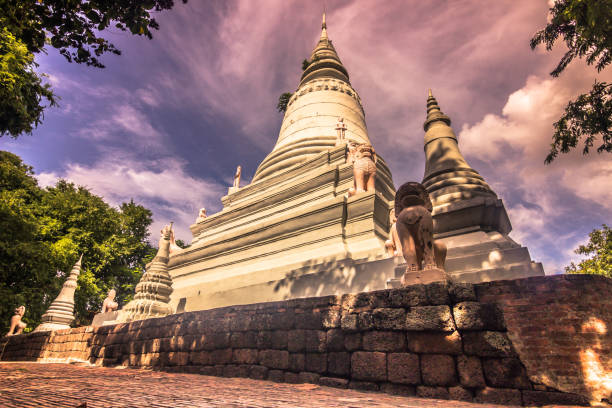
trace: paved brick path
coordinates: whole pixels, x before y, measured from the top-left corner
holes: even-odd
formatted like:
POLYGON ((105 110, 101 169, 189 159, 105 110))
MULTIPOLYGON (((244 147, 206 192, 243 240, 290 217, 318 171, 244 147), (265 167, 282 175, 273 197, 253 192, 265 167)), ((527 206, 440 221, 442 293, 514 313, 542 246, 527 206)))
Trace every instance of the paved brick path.
POLYGON ((391 395, 325 387, 311 384, 284 384, 241 378, 223 378, 189 374, 180 374, 143 370, 90 367, 66 364, 10 363, 0 363, 0 407, 85 407, 89 408, 108 407, 326 407, 441 407, 481 408, 496 406, 391 395))

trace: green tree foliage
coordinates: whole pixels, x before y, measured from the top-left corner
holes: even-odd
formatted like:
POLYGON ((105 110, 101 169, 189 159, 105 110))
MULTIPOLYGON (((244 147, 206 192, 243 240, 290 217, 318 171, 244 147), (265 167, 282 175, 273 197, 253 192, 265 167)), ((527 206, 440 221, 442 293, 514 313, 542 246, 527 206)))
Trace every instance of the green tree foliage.
POLYGON ((287 108, 288 103, 293 93, 287 92, 282 94, 281 94, 278 101, 277 108, 279 112, 285 112, 287 108))
MULTIPOLYGON (((7 134, 17 138, 22 132, 31 133, 32 128, 38 125, 45 106, 40 103, 32 103, 37 97, 39 102, 44 98, 52 102, 52 94, 48 86, 41 86, 42 80, 30 68, 33 62, 33 54, 43 52, 46 46, 54 47, 70 62, 82 63, 101 68, 105 67, 99 59, 104 53, 120 54, 120 50, 101 35, 111 28, 152 39, 152 30, 159 29, 159 25, 152 14, 172 8, 175 0, 0 0, 0 27, 3 27, 2 36, 8 31, 19 48, 25 45, 26 53, 20 48, 20 62, 21 71, 13 71, 13 74, 24 73, 26 77, 18 81, 30 85, 29 91, 37 91, 27 95, 21 108, 11 107, 17 110, 26 112, 14 120, 20 122, 9 127, 0 122, 0 136, 7 134)), ((0 117, 9 116, 10 112, 3 111, 6 107, 3 103, 0 107, 0 117)), ((10 41, 3 38, 1 45, 4 56, 4 43, 10 41)))
POLYGON ((56 104, 56 99, 48 84, 43 84, 41 76, 34 71, 35 63, 33 54, 29 52, 25 44, 18 40, 4 27, 0 32, 0 136, 8 134, 14 137, 22 133, 31 133, 32 129, 41 123, 44 107, 43 100, 47 101, 51 106, 56 104))
POLYGON ((0 333, 7 330, 7 325, 14 308, 23 303, 27 309, 24 319, 32 329, 40 322, 40 317, 57 295, 67 275, 82 252, 84 254, 82 271, 79 277, 75 300, 76 325, 89 324, 94 313, 98 311, 109 288, 116 288, 118 301, 123 304, 130 300, 145 265, 154 256, 155 250, 148 242, 148 228, 152 220, 151 211, 133 202, 123 203, 118 209, 110 206, 85 188, 61 180, 53 187, 39 188, 31 168, 23 163, 19 157, 8 152, 0 152, 0 297, 0 333))
POLYGON ((566 153, 577 146, 580 139, 584 138, 583 154, 588 154, 594 143, 596 137, 600 137, 602 142, 597 148, 597 152, 612 152, 612 83, 602 83, 596 81, 590 93, 580 95, 575 101, 571 101, 565 109, 564 115, 553 125, 555 130, 550 151, 545 160, 546 164, 552 162, 560 152, 566 153))
MULTIPOLYGON (((557 0, 551 9, 551 19, 545 28, 537 32, 531 40, 531 48, 534 49, 542 43, 550 51, 557 40, 561 38, 565 43, 568 49, 556 67, 550 74, 554 77, 558 77, 574 58, 585 58, 588 65, 594 64, 599 72, 612 62, 612 0, 557 0)), ((585 136, 583 153, 588 154, 595 137, 602 137, 602 144, 597 148, 598 152, 612 152, 612 131, 611 122, 612 114, 610 84, 602 83, 596 81, 590 93, 581 95, 574 101, 569 102, 562 117, 554 125, 555 130, 550 152, 545 159, 546 164, 552 162, 557 156, 559 152, 564 153, 577 146, 579 140, 585 136)))
POLYGON ((592 257, 581 262, 577 266, 572 262, 569 266, 565 268, 566 273, 577 274, 592 274, 603 275, 612 278, 612 230, 605 223, 601 229, 595 229, 589 235, 589 242, 585 245, 580 245, 575 251, 577 254, 590 256, 592 257))

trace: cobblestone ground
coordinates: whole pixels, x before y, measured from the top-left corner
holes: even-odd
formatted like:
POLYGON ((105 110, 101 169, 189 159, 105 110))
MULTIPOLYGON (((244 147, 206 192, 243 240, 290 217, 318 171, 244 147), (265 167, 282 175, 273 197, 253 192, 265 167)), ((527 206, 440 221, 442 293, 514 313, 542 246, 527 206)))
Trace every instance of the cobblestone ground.
POLYGON ((391 395, 325 387, 311 384, 284 384, 241 378, 224 378, 190 374, 180 374, 143 370, 91 367, 65 364, 15 363, 0 363, 0 407, 78 407, 82 408, 115 407, 326 407, 441 407, 481 408, 497 406, 391 395))

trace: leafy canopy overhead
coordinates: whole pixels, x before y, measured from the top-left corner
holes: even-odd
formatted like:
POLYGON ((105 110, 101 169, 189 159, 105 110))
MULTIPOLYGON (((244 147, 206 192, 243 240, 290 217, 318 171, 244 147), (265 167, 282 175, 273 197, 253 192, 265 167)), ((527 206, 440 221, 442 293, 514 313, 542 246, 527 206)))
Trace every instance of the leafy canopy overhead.
MULTIPOLYGON (((556 67, 550 74, 556 78, 576 57, 585 59, 588 65, 595 65, 599 73, 612 62, 612 0, 556 0, 550 11, 551 19, 545 28, 537 32, 531 40, 531 48, 534 49, 542 43, 550 51, 558 39, 563 39, 568 49, 556 67)), ((612 152, 612 84, 596 81, 590 93, 581 95, 574 101, 569 102, 562 117, 553 125, 555 129, 550 151, 544 162, 550 164, 560 153, 566 153, 578 145, 579 140, 584 138, 583 154, 588 154, 595 142, 595 138, 601 138, 601 144, 597 148, 597 153, 612 152)))
POLYGON ((612 230, 605 223, 601 229, 595 229, 589 235, 589 242, 585 245, 580 245, 574 252, 581 255, 590 255, 592 257, 581 262, 576 266, 573 262, 569 266, 565 268, 566 273, 577 274, 594 274, 606 276, 612 278, 612 230))
POLYGON ((27 308, 24 320, 31 329, 40 323, 40 318, 57 295, 69 272, 81 253, 85 254, 75 296, 76 325, 89 324, 94 313, 98 312, 102 301, 110 288, 116 289, 118 302, 122 304, 130 300, 146 263, 151 260, 155 253, 148 241, 148 228, 152 221, 151 211, 133 202, 124 203, 118 208, 112 207, 83 187, 61 180, 53 187, 39 188, 31 167, 24 164, 19 157, 10 152, 0 152, 0 333, 6 332, 9 320, 15 307, 23 304, 27 308))
POLYGON ((101 36, 101 32, 111 27, 137 35, 142 35, 152 39, 152 30, 160 28, 152 13, 172 8, 175 0, 4 0, 0 0, 3 15, 0 19, 0 23, 26 44, 31 53, 40 53, 47 44, 55 48, 71 62, 82 63, 104 68, 98 57, 108 52, 119 55, 120 51, 110 42, 101 36))
POLYGON ((31 133, 34 127, 41 123, 44 109, 42 102, 45 98, 50 106, 56 105, 56 98, 50 88, 50 84, 43 84, 41 76, 34 71, 34 67, 38 64, 34 63, 34 55, 28 51, 27 47, 4 27, 0 32, 0 136, 5 132, 14 137, 22 133, 31 133))
POLYGON ((126 32, 152 39, 152 30, 159 29, 159 25, 152 15, 157 12, 170 9, 174 6, 174 0, 0 0, 0 25, 2 29, 0 35, 0 137, 6 135, 16 138, 24 133, 30 133, 42 120, 45 107, 44 100, 51 106, 57 103, 48 83, 43 85, 43 75, 35 72, 34 54, 44 52, 47 45, 55 48, 69 61, 104 68, 100 58, 104 53, 120 54, 120 50, 103 36, 110 29, 126 32))

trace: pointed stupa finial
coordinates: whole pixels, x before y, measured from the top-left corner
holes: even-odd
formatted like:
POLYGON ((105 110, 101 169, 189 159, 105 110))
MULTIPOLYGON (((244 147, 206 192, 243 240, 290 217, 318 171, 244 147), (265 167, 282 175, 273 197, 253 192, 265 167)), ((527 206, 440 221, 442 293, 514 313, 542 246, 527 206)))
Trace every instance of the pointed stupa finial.
POLYGON ((446 123, 446 125, 450 126, 451 122, 450 118, 442 112, 439 106, 437 101, 433 95, 430 88, 428 92, 427 105, 427 116, 426 120, 424 124, 424 130, 427 131, 432 123, 439 121, 446 123))
POLYGON ((83 253, 81 254, 79 259, 75 265, 75 266, 79 265, 77 266, 81 266, 83 255, 83 253))
POLYGON ((327 40, 328 36, 327 35, 326 14, 324 11, 322 18, 322 30, 321 37, 322 41, 323 39, 327 40))

